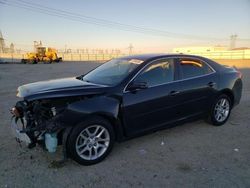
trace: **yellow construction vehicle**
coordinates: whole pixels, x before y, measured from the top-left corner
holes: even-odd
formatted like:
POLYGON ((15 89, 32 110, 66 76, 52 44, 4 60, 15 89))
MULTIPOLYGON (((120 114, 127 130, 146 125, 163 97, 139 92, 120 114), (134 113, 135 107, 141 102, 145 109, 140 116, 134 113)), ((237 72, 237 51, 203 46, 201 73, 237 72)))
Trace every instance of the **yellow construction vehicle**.
POLYGON ((36 47, 36 52, 30 52, 25 55, 27 55, 27 59, 23 59, 22 58, 21 63, 27 64, 25 63, 37 64, 39 62, 50 63, 54 62, 58 62, 62 61, 62 58, 57 56, 57 54, 56 49, 55 49, 48 47, 36 47))

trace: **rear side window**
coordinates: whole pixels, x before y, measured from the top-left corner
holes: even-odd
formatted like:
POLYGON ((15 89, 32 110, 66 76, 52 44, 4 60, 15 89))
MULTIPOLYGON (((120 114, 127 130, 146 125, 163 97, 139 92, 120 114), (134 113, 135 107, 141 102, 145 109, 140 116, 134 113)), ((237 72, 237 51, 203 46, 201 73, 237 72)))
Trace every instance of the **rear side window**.
POLYGON ((180 59, 180 69, 181 79, 191 78, 193 77, 205 75, 213 72, 213 71, 207 64, 202 61, 194 59, 180 59))
POLYGON ((157 60, 152 64, 151 64, 141 73, 138 76, 135 80, 140 81, 146 82, 148 85, 150 87, 166 83, 170 82, 174 80, 174 63, 173 59, 160 59, 162 60, 157 60))

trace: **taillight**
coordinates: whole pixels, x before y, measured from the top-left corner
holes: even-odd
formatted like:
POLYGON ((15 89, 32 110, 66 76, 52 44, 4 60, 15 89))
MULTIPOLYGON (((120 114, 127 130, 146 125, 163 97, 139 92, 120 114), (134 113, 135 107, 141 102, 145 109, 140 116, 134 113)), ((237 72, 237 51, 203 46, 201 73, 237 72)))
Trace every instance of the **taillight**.
POLYGON ((239 70, 237 72, 238 76, 242 79, 243 75, 239 70))
POLYGON ((243 75, 242 74, 236 66, 233 66, 234 68, 237 72, 237 76, 240 78, 242 78, 243 75))

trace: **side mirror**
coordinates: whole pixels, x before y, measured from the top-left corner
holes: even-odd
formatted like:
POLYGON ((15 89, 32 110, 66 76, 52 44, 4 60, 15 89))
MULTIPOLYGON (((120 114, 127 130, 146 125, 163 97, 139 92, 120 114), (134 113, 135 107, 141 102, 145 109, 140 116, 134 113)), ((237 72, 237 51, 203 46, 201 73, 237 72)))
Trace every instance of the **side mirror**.
POLYGON ((127 90, 132 91, 134 91, 140 89, 144 89, 148 88, 148 86, 146 82, 138 81, 134 81, 132 82, 128 85, 127 90))
POLYGON ((76 79, 82 80, 82 79, 85 75, 84 73, 83 75, 77 76, 76 79))

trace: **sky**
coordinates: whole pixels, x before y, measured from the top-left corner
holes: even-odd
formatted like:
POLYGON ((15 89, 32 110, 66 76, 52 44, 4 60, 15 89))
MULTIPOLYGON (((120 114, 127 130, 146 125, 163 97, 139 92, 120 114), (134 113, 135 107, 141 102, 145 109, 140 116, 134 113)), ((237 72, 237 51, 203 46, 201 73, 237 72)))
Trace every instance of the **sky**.
POLYGON ((70 48, 99 48, 106 49, 118 48, 126 51, 131 43, 135 51, 142 52, 169 52, 173 47, 194 46, 229 45, 229 37, 233 34, 238 34, 237 47, 247 46, 250 47, 250 0, 163 0, 107 0, 103 1, 97 0, 76 0, 72 1, 54 0, 39 0, 35 1, 27 0, 0 0, 0 30, 6 40, 6 44, 14 43, 17 48, 23 48, 28 49, 32 47, 33 41, 42 41, 44 45, 54 47, 59 49, 70 48), (35 3, 51 8, 91 17, 143 28, 158 30, 164 32, 164 35, 148 32, 139 33, 134 31, 126 31, 110 27, 108 25, 102 26, 91 23, 87 23, 83 20, 79 21, 74 20, 60 16, 53 16, 46 12, 41 13, 32 7, 32 11, 20 7, 21 2, 28 2, 31 6, 35 3), (16 7, 17 3, 19 7, 16 7))

